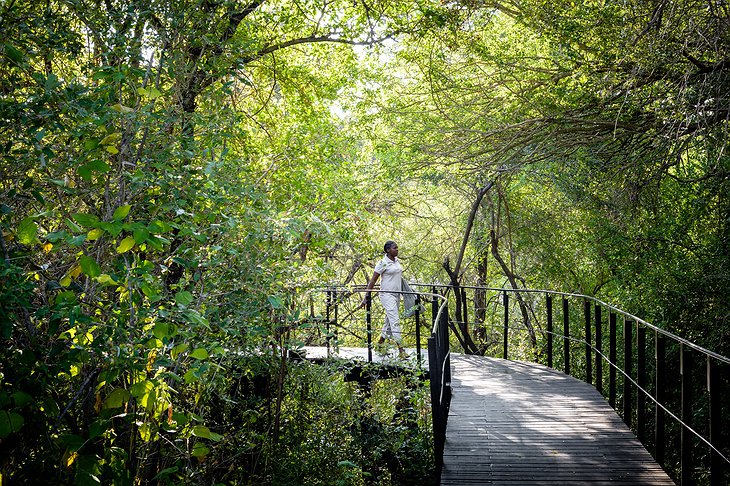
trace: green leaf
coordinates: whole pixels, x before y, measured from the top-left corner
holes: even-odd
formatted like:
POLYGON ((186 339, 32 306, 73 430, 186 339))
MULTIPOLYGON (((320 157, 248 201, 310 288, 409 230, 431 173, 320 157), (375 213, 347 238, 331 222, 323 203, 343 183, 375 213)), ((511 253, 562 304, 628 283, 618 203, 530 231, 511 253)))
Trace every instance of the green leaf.
POLYGON ((86 240, 86 236, 87 235, 83 234, 72 238, 69 238, 67 241, 68 244, 75 247, 81 247, 86 240))
POLYGON ((135 244, 135 241, 133 237, 129 236, 123 239, 120 243, 116 250, 117 253, 120 254, 125 253, 133 248, 135 244))
POLYGON ((194 299, 193 295, 190 292, 186 291, 180 291, 182 292, 178 292, 175 296, 175 299, 176 303, 180 305, 185 306, 189 305, 194 299))
POLYGON ((90 162, 81 166, 77 170, 78 174, 85 180, 88 182, 91 181, 92 177, 96 172, 101 173, 105 173, 111 170, 110 166, 106 163, 100 160, 94 160, 90 162))
POLYGON ((190 354, 191 357, 199 360, 203 360, 208 359, 209 355, 206 349, 202 348, 197 348, 191 353, 190 354))
POLYGON ((192 434, 193 435, 197 437, 205 438, 209 438, 210 436, 210 431, 208 427, 201 425, 197 425, 193 427, 192 434))
MULTIPOLYGON (((143 380, 132 385, 129 391, 137 400, 142 401, 154 388, 154 383, 149 380, 143 380)), ((142 405, 145 406, 145 404, 142 405)))
POLYGON ((137 93, 141 96, 147 97, 151 99, 155 99, 161 96, 162 94, 158 89, 154 87, 151 87, 146 89, 142 88, 138 88, 137 93))
POLYGON ((174 466, 162 470, 153 478, 153 482, 155 480, 160 480, 165 479, 172 474, 177 472, 179 470, 178 466, 174 466))
POLYGON ((115 388, 107 397, 104 402, 103 407, 104 409, 113 408, 117 408, 122 407, 125 402, 129 400, 131 394, 126 390, 122 388, 115 388))
POLYGON ((123 228, 123 224, 117 220, 113 222, 102 222, 98 223, 98 227, 102 229, 110 234, 115 237, 119 235, 123 228))
POLYGON ((38 242, 37 232, 38 234, 38 226, 32 218, 24 218, 20 223, 16 232, 18 241, 22 244, 29 245, 38 242))
POLYGON ((92 228, 96 227, 99 223, 99 219, 94 215, 82 213, 76 213, 72 215, 73 220, 77 222, 80 225, 85 228, 92 228))
POLYGON ((10 44, 5 42, 4 46, 4 53, 7 58, 16 64, 20 64, 23 62, 25 55, 24 53, 10 44))
POLYGON ((273 309, 280 309, 284 308, 282 300, 278 297, 274 296, 270 296, 269 295, 268 300, 271 305, 273 309))
POLYGON ((20 414, 13 412, 9 412, 4 410, 0 410, 0 439, 8 437, 12 433, 18 432, 24 423, 24 419, 20 414))
POLYGON ((49 233, 45 235, 45 239, 48 241, 52 243, 56 243, 70 236, 68 232, 64 230, 61 231, 49 233))
POLYGON ((222 435, 213 432, 212 433, 208 427, 201 425, 195 425, 192 431, 192 435, 202 438, 209 439, 215 441, 219 441, 223 438, 222 435))
POLYGON ((85 442, 84 438, 80 436, 72 434, 64 434, 59 437, 59 440, 62 445, 70 451, 76 452, 82 448, 85 442))
POLYGON ((160 220, 155 220, 148 225, 148 229, 151 233, 156 234, 160 234, 168 232, 172 230, 172 227, 168 224, 160 220))
POLYGON ((185 309, 182 314, 188 322, 193 324, 200 325, 204 327, 209 328, 209 324, 207 319, 200 314, 200 313, 193 309, 185 309))
POLYGON ((189 348, 188 344, 184 343, 180 343, 182 344, 177 345, 170 350, 170 355, 172 359, 176 359, 178 355, 184 352, 189 348))
POLYGON ((101 269, 97 262, 92 258, 86 255, 82 255, 79 259, 79 264, 81 267, 83 273, 90 277, 97 277, 101 275, 101 269))
POLYGON ((12 398, 15 403, 16 407, 22 408, 33 401, 33 397, 25 392, 20 391, 13 393, 12 398))
POLYGON ((161 340, 169 335, 170 327, 168 323, 162 322, 157 322, 154 327, 152 332, 155 337, 161 340))
POLYGON ((114 211, 113 215, 113 219, 116 221, 120 221, 127 217, 130 211, 131 207, 131 205, 124 205, 119 207, 114 211))
POLYGON ((133 237, 136 243, 139 244, 145 243, 150 236, 150 235, 149 231, 145 228, 141 228, 136 230, 133 232, 133 237))
POLYGON ((197 382, 200 378, 200 376, 198 372, 198 370, 191 369, 186 372, 184 376, 184 380, 186 384, 189 384, 197 382))
POLYGON ((192 456, 201 459, 205 457, 210 451, 210 449, 203 444, 199 442, 198 442, 193 446, 193 450, 191 453, 192 456))
POLYGON ((81 227, 77 225, 74 221, 69 218, 65 218, 65 222, 68 228, 75 233, 80 233, 84 231, 81 227))

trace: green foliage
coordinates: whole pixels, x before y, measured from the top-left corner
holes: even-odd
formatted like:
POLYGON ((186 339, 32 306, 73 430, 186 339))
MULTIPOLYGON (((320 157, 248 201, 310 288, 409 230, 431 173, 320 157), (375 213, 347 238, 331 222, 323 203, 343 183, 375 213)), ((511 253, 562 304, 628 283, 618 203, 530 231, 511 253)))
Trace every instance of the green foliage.
MULTIPOLYGON (((493 184, 477 215, 459 279, 590 292, 727 355, 728 207, 726 24, 721 10, 690 2, 671 4, 532 1, 481 6, 468 2, 322 2, 249 4, 241 1, 156 3, 19 0, 2 5, 0 15, 0 429, 0 474, 11 482, 104 483, 249 483, 388 484, 427 481, 432 462, 425 389, 407 380, 365 392, 342 380, 339 370, 287 365, 280 355, 301 345, 306 290, 326 284, 364 282, 384 238, 400 240, 409 278, 443 281, 444 258, 460 251, 466 219, 478 189, 493 184)), ((523 356, 536 352, 525 339, 523 356)))

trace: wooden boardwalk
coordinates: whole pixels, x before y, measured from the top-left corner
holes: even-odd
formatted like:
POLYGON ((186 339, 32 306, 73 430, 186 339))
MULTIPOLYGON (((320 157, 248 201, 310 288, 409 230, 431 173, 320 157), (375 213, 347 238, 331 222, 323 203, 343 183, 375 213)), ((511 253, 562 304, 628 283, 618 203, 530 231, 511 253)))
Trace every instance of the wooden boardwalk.
MULTIPOLYGON (((327 347, 307 346, 302 348, 307 359, 314 359, 337 358, 358 362, 366 362, 368 358, 367 348, 351 347, 346 347, 330 348, 329 353, 327 347)), ((399 358, 397 349, 391 346, 386 353, 380 353, 375 350, 372 351, 372 362, 380 364, 392 364, 414 366, 418 364, 416 348, 405 348, 408 358, 399 358)), ((425 349, 421 349, 421 368, 428 371, 428 351, 425 349)))
POLYGON ((580 485, 675 485, 598 392, 591 385, 541 365, 525 362, 461 355, 451 355, 453 396, 448 420, 441 485, 580 485))

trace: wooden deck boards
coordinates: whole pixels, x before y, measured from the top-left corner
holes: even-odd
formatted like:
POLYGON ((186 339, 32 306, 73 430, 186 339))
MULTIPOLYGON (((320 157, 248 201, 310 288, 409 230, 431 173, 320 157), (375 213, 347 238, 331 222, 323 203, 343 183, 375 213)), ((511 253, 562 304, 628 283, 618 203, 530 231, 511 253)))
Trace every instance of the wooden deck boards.
POLYGON ((601 485, 675 485, 597 391, 589 384, 538 364, 472 356, 452 355, 452 399, 447 428, 441 485, 573 485, 584 484, 601 485))

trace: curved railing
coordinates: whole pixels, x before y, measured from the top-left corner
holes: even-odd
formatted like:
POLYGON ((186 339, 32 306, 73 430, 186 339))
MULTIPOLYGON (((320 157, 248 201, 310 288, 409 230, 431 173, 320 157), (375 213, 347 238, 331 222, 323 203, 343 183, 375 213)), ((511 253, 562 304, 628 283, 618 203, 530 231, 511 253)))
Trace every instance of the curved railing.
MULTIPOLYGON (((683 484, 729 484, 730 462, 726 442, 722 440, 722 431, 727 430, 730 401, 726 393, 729 358, 702 347, 592 296, 538 289, 511 289, 475 286, 460 286, 457 294, 451 285, 411 284, 412 289, 428 289, 418 293, 422 303, 425 298, 431 301, 431 321, 428 351, 436 461, 440 469, 451 394, 450 383, 450 346, 456 329, 484 327, 491 340, 484 353, 506 358, 512 353, 519 359, 536 361, 591 383, 609 402, 668 473, 683 484), (532 343, 524 336, 528 334, 521 315, 516 320, 511 313, 517 300, 528 301, 536 342, 532 343), (486 303, 481 309, 475 304, 479 291, 486 303), (562 318, 562 329, 555 329, 555 317, 562 318), (449 308, 460 317, 461 322, 449 315, 449 308), (561 302, 560 310, 552 308, 556 299, 561 302)), ((350 322, 343 325, 354 313, 349 313, 343 318, 338 315, 341 302, 337 296, 365 293, 365 288, 327 288, 327 325, 342 329, 359 329, 350 322)), ((419 360, 421 355, 421 310, 415 316, 415 331, 404 336, 416 347, 419 360)), ((368 302, 365 314, 368 356, 371 361, 373 310, 368 302)))
MULTIPOLYGON (((697 484, 703 482, 713 485, 728 484, 729 454, 722 433, 727 424, 730 400, 726 393, 729 358, 713 352, 594 297, 581 294, 532 289, 511 289, 474 286, 459 287, 459 299, 453 298, 455 307, 461 306, 462 319, 468 322, 467 291, 493 293, 492 308, 502 307, 501 339, 493 339, 489 352, 509 359, 509 345, 515 333, 528 331, 525 327, 512 324, 510 296, 521 295, 544 296, 544 326, 533 329, 543 337, 537 344, 535 356, 524 356, 552 367, 560 366, 564 371, 595 385, 661 465, 682 484, 697 484), (555 298, 562 299, 562 332, 555 331, 553 304, 555 298), (569 303, 576 300, 582 303, 582 317, 577 318, 569 303), (554 340, 562 341, 562 354, 554 354, 554 340), (649 413, 648 403, 653 404, 653 414, 649 413), (654 360, 646 359, 653 354, 654 360)), ((454 293, 455 288, 445 285, 422 284, 433 292, 454 293)), ((534 312, 537 302, 532 301, 529 309, 534 312)), ((533 312, 531 318, 538 320, 538 314, 533 312)), ((453 328, 460 322, 449 321, 453 328)))

